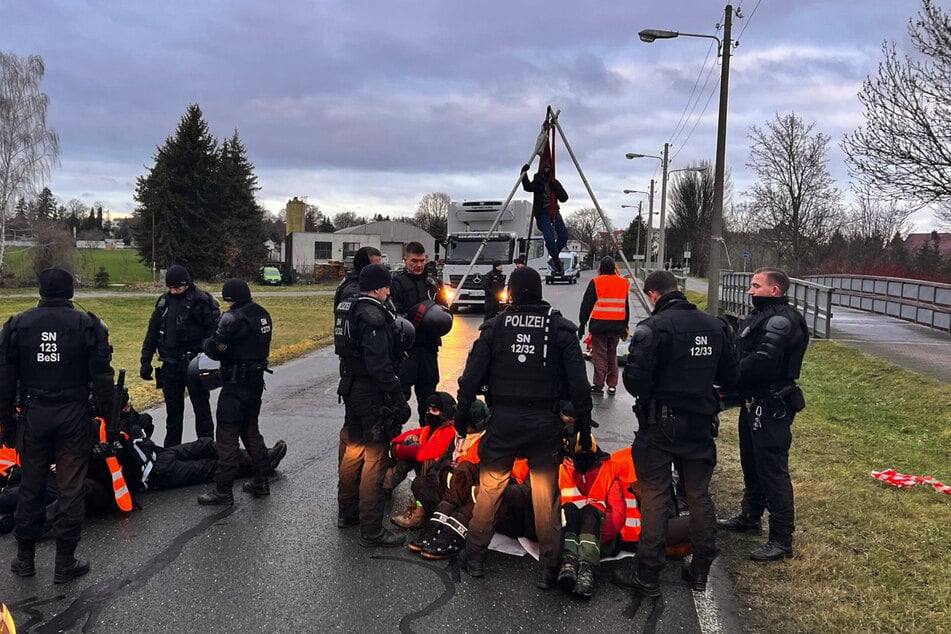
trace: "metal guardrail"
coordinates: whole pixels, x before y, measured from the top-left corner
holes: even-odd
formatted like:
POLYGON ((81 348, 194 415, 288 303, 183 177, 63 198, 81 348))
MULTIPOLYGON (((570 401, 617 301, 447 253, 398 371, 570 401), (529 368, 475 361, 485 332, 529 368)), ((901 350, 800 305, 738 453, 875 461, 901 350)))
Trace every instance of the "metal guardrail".
MULTIPOLYGON (((790 287, 787 293, 790 302, 804 317, 812 336, 826 339, 830 338, 832 313, 832 289, 828 286, 806 280, 790 278, 790 287)), ((748 292, 753 275, 753 272, 740 272, 720 271, 720 282, 719 312, 727 316, 730 321, 735 321, 734 326, 751 312, 752 304, 748 292)))
POLYGON ((809 276, 808 279, 832 288, 832 304, 897 318, 946 332, 951 332, 951 285, 935 282, 898 278, 851 275, 809 276))

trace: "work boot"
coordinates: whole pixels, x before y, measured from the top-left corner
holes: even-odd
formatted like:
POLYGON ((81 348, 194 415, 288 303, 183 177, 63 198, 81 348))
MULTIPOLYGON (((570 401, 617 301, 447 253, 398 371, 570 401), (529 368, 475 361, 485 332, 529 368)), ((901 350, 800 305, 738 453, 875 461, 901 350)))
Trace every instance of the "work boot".
POLYGON ((559 584, 567 588, 571 588, 575 583, 577 579, 578 569, 579 564, 577 556, 573 553, 569 552, 563 552, 560 569, 558 573, 557 580, 559 584))
POLYGON ((543 590, 550 590, 556 588, 558 584, 558 573, 556 569, 548 568, 542 568, 536 583, 536 587, 543 590))
POLYGON ((270 473, 276 470, 281 461, 287 453, 287 443, 283 440, 279 440, 267 451, 270 473))
POLYGON ((389 519, 393 524, 401 528, 406 529, 416 528, 422 525, 425 519, 425 512, 422 506, 414 501, 409 506, 402 514, 393 516, 389 519))
POLYGON ((763 562, 773 561, 783 559, 792 556, 793 552, 792 546, 782 544, 776 541, 770 540, 766 544, 750 553, 749 558, 754 561, 763 562))
POLYGON ((269 483, 266 478, 260 479, 254 478, 254 479, 244 482, 242 486, 242 491, 245 493, 250 493, 256 498, 270 495, 269 483))
POLYGON ((212 490, 199 496, 198 497, 198 505, 222 505, 229 506, 234 504, 233 494, 230 492, 224 493, 220 492, 216 489, 212 490))
POLYGON ((359 544, 364 547, 394 547, 401 546, 405 541, 405 535, 394 533, 381 527, 380 533, 374 536, 368 537, 361 534, 359 538, 359 544))
POLYGON ((454 555, 465 547, 465 539, 451 529, 447 528, 440 531, 430 543, 422 548, 421 554, 424 558, 436 560, 446 559, 454 555))
POLYGON ((15 574, 21 577, 29 577, 35 575, 35 542, 26 540, 18 541, 18 548, 17 557, 11 563, 10 570, 15 574))
POLYGON ((76 542, 69 542, 57 540, 57 548, 55 560, 54 577, 54 583, 59 584, 65 583, 88 573, 91 568, 88 561, 75 558, 76 542))
POLYGON ((595 570, 591 563, 587 562, 580 562, 578 566, 577 575, 577 579, 572 590, 574 594, 587 598, 590 598, 593 594, 595 582, 595 570))
POLYGON ((485 567, 483 557, 472 555, 468 550, 462 550, 459 559, 460 567, 470 576, 476 578, 480 578, 485 576, 485 567))
POLYGON ((730 519, 717 519, 717 526, 719 530, 723 530, 737 532, 745 532, 758 533, 762 532, 762 523, 760 519, 755 519, 742 513, 730 519))
POLYGON ((616 585, 623 587, 632 589, 645 596, 651 598, 656 598, 661 596, 660 585, 657 580, 649 581, 645 581, 638 575, 638 571, 636 565, 632 565, 628 570, 616 570, 612 577, 612 582, 616 585))
POLYGON ((704 570, 691 561, 690 563, 685 562, 682 567, 681 575, 691 589, 695 591, 702 592, 706 590, 709 573, 709 569, 704 570))

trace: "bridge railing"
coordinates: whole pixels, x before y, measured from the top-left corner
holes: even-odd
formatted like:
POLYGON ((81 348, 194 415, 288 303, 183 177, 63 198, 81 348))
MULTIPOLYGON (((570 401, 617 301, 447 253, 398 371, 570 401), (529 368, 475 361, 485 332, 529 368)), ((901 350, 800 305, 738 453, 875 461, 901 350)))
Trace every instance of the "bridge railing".
MULTIPOLYGON (((790 278, 790 287, 787 293, 790 303, 804 316, 812 336, 818 338, 829 338, 831 330, 832 308, 832 289, 828 286, 811 281, 790 278)), ((752 303, 748 292, 753 276, 753 272, 742 272, 720 271, 720 284, 719 311, 735 325, 752 311, 752 303)))
POLYGON ((898 278, 852 275, 808 276, 809 281, 832 287, 832 304, 889 316, 908 321, 946 332, 951 332, 951 285, 936 282, 898 278))

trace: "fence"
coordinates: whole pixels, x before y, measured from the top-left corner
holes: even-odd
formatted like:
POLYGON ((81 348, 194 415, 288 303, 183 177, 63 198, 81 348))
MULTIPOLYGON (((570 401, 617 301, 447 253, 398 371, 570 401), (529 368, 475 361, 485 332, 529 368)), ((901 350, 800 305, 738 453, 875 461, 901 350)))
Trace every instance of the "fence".
MULTIPOLYGON (((810 281, 791 278, 788 293, 789 300, 803 315, 813 337, 828 339, 831 331, 832 307, 832 289, 828 286, 810 281)), ((753 275, 753 272, 740 272, 720 271, 720 282, 719 311, 735 325, 752 311, 752 304, 748 292, 753 275)))
POLYGON ((809 276, 809 280, 832 288, 832 304, 901 319, 946 332, 951 332, 951 285, 927 281, 896 278, 849 275, 825 275, 821 276, 809 276))

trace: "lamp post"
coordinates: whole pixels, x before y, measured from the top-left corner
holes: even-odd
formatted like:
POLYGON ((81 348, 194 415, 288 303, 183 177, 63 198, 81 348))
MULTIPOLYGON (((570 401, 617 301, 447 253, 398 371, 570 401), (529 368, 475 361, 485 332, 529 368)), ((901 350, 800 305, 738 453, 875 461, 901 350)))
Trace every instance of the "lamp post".
POLYGON ((653 256, 652 252, 653 236, 653 229, 652 225, 653 219, 654 191, 655 180, 651 179, 649 188, 649 192, 643 192, 643 190, 623 190, 625 194, 638 193, 648 193, 649 197, 649 206, 647 226, 647 252, 645 255, 645 268, 650 269, 652 268, 651 264, 653 256))
POLYGON ((708 268, 708 280, 707 311, 714 315, 718 315, 720 254, 722 239, 722 221, 725 167, 725 156, 727 124, 729 68, 731 55, 733 7, 728 3, 725 7, 724 31, 722 43, 718 36, 653 29, 642 30, 638 34, 642 42, 651 43, 658 39, 669 39, 681 36, 714 39, 717 43, 721 58, 722 56, 714 183, 714 196, 711 223, 708 268))
MULTIPOLYGON (((630 205, 622 204, 620 208, 637 208, 638 211, 636 219, 637 225, 635 237, 635 243, 637 251, 636 255, 640 255, 640 251, 641 247, 640 242, 640 229, 643 222, 642 213, 642 200, 636 205, 630 205)), ((625 193, 648 193, 638 190, 624 190, 625 193)), ((646 254, 643 256, 646 261, 646 254)))

